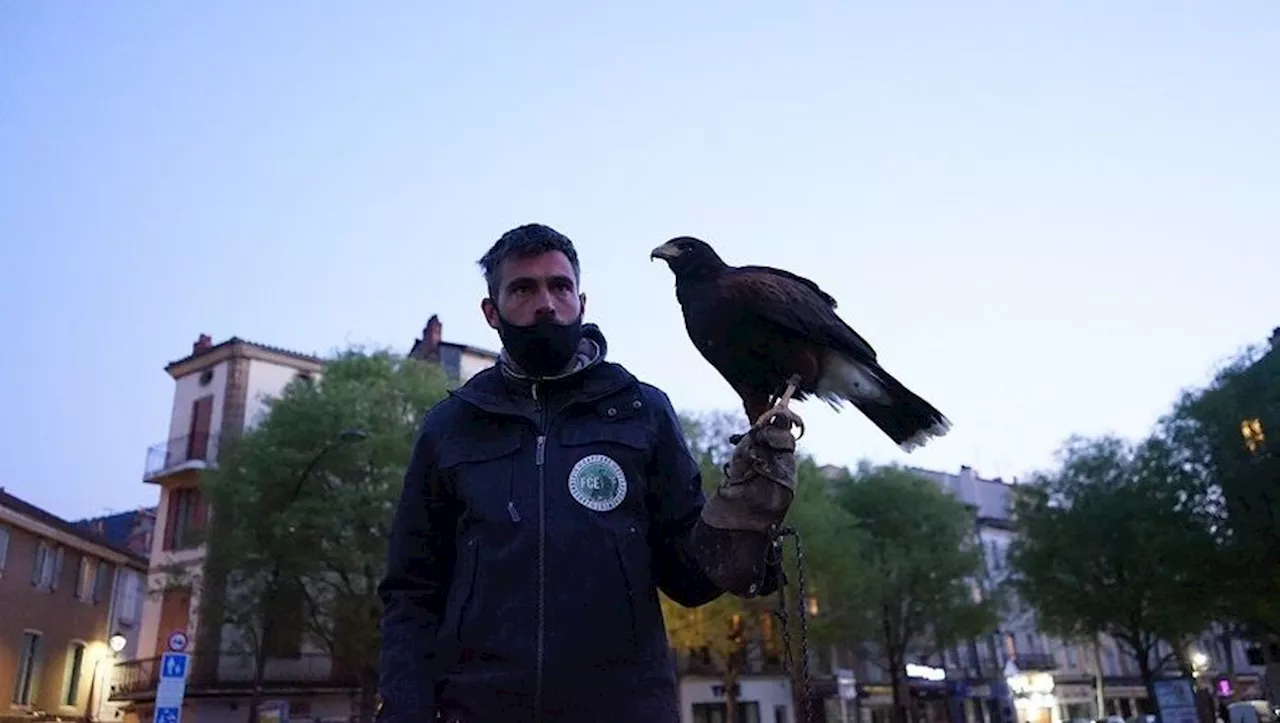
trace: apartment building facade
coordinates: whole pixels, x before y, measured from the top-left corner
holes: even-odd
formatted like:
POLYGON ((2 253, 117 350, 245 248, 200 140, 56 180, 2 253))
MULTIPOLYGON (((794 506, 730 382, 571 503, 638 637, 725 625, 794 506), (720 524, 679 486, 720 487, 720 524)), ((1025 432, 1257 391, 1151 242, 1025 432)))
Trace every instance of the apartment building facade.
MULTIPOLYGON (((997 723, 1000 719, 1001 687, 1010 689, 1018 723, 1055 723, 1117 715, 1124 718, 1153 711, 1134 659, 1116 641, 1101 635, 1095 644, 1067 644, 1037 630, 1033 611, 1013 607, 990 634, 945 651, 927 664, 933 676, 908 678, 919 699, 930 701, 938 719, 958 723, 997 723), (1102 705, 1099 711, 1099 683, 1102 690, 1102 705)), ((910 471, 935 482, 964 502, 974 515, 974 534, 982 549, 984 564, 978 592, 994 589, 1003 583, 1009 574, 1008 551, 1016 533, 1012 518, 1012 486, 1006 481, 981 477, 967 465, 955 473, 914 468, 910 471)), ((1211 681, 1230 672, 1237 701, 1258 695, 1263 669, 1250 663, 1247 643, 1212 630, 1205 632, 1194 646, 1201 655, 1200 680, 1211 681)), ((861 666, 856 670, 861 696, 859 704, 865 723, 887 720, 891 701, 886 675, 874 666, 861 666)))
POLYGON ((124 711, 109 701, 105 693, 113 661, 134 656, 138 646, 147 559, 93 532, 0 490, 0 696, 0 720, 37 720, 48 717, 103 721, 120 720, 124 711))
MULTIPOLYGON (((116 665, 109 695, 140 720, 150 720, 153 713, 159 661, 171 632, 186 632, 192 658, 183 713, 184 721, 242 720, 252 692, 255 667, 254 655, 233 627, 200 619, 203 595, 219 594, 201 586, 207 551, 202 534, 212 513, 200 490, 200 474, 217 464, 219 446, 262 420, 268 398, 276 397, 296 378, 320 378, 324 366, 321 358, 233 337, 215 345, 207 335, 201 335, 188 355, 164 367, 175 384, 167 438, 147 451, 142 482, 155 486, 159 497, 149 559, 148 585, 151 591, 143 610, 138 656, 116 665)), ((289 645, 272 646, 262 675, 265 701, 288 708, 290 721, 347 721, 352 714, 357 682, 352 674, 334 665, 326 651, 308 646, 299 633, 289 645)), ((441 341, 439 319, 434 315, 408 356, 441 365, 454 382, 462 382, 498 359, 496 353, 441 341)))

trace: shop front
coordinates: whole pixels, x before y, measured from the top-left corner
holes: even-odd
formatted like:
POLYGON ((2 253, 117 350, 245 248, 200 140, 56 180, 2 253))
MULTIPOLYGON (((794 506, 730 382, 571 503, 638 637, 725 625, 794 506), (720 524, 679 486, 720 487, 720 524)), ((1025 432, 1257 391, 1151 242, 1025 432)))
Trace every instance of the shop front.
POLYGON ((1007 677, 1006 682, 1012 695, 1018 723, 1061 723, 1058 708, 1058 700, 1055 694, 1055 680, 1052 674, 1047 672, 1018 672, 1007 677))

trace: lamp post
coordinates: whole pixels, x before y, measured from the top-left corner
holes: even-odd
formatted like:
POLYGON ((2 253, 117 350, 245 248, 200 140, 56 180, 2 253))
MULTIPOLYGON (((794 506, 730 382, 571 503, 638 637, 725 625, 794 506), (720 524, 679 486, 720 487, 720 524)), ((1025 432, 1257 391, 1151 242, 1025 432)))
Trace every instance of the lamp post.
MULTIPOLYGON (((102 656, 96 656, 91 678, 91 686, 86 707, 86 717, 93 721, 102 720, 102 708, 110 689, 105 679, 110 675, 110 669, 104 671, 100 679, 99 672, 102 662, 102 656)), ((112 662, 127 645, 127 639, 118 629, 107 639, 107 646, 110 651, 112 662)))
MULTIPOLYGON (((291 492, 282 509, 292 505, 298 498, 308 478, 325 456, 338 447, 367 439, 368 434, 362 430, 352 428, 344 430, 329 442, 309 460, 300 473, 291 492)), ((274 624, 273 616, 264 613, 261 632, 255 652, 253 685, 248 710, 248 723, 257 723, 258 710, 261 701, 267 646, 274 624)), ((273 599, 278 593, 280 579, 282 572, 278 556, 273 559, 272 569, 268 579, 267 591, 267 599, 273 599)), ((265 530, 259 528, 260 534, 265 530)))

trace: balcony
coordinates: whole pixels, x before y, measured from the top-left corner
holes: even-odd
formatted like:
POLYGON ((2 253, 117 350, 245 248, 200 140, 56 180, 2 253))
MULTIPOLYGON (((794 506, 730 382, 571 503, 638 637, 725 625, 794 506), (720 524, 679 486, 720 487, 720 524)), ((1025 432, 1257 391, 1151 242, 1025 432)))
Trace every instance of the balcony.
POLYGON ((143 479, 147 482, 156 482, 165 477, 182 471, 204 469, 216 461, 219 437, 211 432, 177 437, 153 446, 147 450, 143 479))
MULTIPOLYGON (((359 686, 356 677, 335 664, 327 654, 305 654, 295 659, 268 659, 263 676, 264 688, 268 690, 345 690, 359 686)), ((211 665, 198 654, 192 654, 186 690, 206 694, 237 694, 253 689, 254 662, 252 654, 224 652, 216 655, 216 665, 211 665)), ((110 700, 146 700, 154 697, 158 683, 158 674, 161 658, 156 657, 123 662, 114 666, 109 693, 110 700)))
POLYGON ((1057 670, 1059 666, 1056 656, 1050 654, 1040 653, 1018 653, 1013 662, 1020 672, 1052 672, 1057 670))

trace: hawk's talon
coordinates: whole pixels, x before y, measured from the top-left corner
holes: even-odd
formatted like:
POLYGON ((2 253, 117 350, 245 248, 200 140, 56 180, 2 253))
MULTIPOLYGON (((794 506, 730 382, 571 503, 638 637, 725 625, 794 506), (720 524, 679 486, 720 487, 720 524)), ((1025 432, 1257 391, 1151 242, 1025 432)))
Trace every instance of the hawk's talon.
POLYGON ((780 405, 774 407, 758 418, 750 430, 756 431, 775 424, 780 419, 787 421, 788 430, 792 427, 798 427, 799 431, 796 437, 797 442, 805 434, 805 424, 800 416, 785 406, 780 405))

